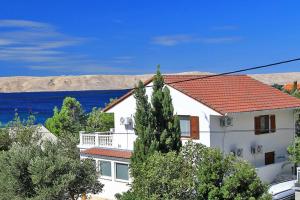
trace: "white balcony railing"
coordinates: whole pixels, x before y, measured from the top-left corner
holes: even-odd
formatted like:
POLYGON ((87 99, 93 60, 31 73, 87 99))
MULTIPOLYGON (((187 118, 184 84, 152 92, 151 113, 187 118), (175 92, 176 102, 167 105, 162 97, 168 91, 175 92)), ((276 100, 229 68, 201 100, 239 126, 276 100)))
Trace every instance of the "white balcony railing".
POLYGON ((292 164, 287 161, 283 161, 281 162, 277 162, 273 164, 265 165, 260 167, 256 167, 256 171, 258 176, 260 177, 262 181, 270 183, 274 181, 276 182, 281 181, 278 179, 281 179, 285 178, 289 175, 293 176, 292 175, 292 164))
POLYGON ((110 148, 127 149, 132 150, 133 148, 133 144, 136 137, 134 133, 123 133, 103 132, 99 132, 87 133, 81 130, 80 135, 80 144, 77 146, 81 149, 87 149, 85 148, 99 147, 110 148))

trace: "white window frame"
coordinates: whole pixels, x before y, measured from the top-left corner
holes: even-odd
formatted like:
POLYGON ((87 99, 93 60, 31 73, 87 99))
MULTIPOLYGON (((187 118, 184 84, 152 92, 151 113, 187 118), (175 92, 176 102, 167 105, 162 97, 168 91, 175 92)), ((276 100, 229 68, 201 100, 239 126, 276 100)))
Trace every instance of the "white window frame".
POLYGON ((129 163, 127 162, 115 161, 114 164, 114 180, 117 182, 129 183, 130 181, 129 165, 129 163), (124 164, 128 165, 128 180, 118 179, 117 178, 117 164, 124 164))
MULTIPOLYGON (((185 120, 189 121, 189 125, 191 125, 190 117, 192 116, 189 115, 178 115, 179 120, 179 124, 182 117, 183 118, 188 118, 186 119, 185 120)), ((190 138, 191 136, 191 128, 189 127, 190 130, 189 131, 188 135, 182 135, 182 131, 180 126, 180 137, 186 138, 190 138)))
POLYGON ((113 178, 112 168, 114 167, 114 162, 110 160, 101 159, 97 159, 97 163, 98 165, 97 170, 98 168, 99 178, 101 179, 108 180, 112 180, 113 178), (111 166, 110 168, 111 172, 111 176, 107 176, 101 175, 100 168, 100 163, 101 161, 110 162, 111 166))

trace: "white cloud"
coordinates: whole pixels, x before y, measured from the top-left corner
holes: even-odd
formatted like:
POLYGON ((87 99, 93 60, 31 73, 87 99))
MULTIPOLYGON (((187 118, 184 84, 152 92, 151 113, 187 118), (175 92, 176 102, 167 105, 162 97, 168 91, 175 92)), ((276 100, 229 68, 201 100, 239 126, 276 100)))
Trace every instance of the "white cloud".
POLYGON ((105 72, 114 72, 121 69, 113 67, 109 67, 109 64, 118 63, 128 63, 132 61, 132 57, 128 56, 121 56, 110 59, 112 60, 100 63, 86 55, 78 53, 72 53, 65 48, 70 47, 74 47, 82 45, 90 39, 86 38, 70 36, 58 31, 55 27, 49 24, 34 21, 22 20, 0 20, 0 61, 6 61, 16 63, 26 68, 34 70, 47 70, 63 72, 70 71, 68 72, 87 73, 92 72, 96 73, 105 72))
POLYGON ((38 22, 27 20, 15 20, 7 19, 5 20, 0 20, 0 27, 6 27, 25 28, 36 28, 51 29, 54 28, 50 25, 45 23, 38 22))
POLYGON ((164 36, 158 36, 153 38, 152 40, 154 44, 156 44, 164 46, 172 46, 183 43, 191 42, 195 40, 195 38, 193 36, 189 35, 168 35, 164 36))
POLYGON ((8 39, 1 39, 0 37, 0 46, 3 46, 13 44, 13 41, 12 41, 8 39))
POLYGON ((184 34, 180 34, 182 35, 173 35, 163 36, 159 36, 152 38, 152 43, 163 46, 173 46, 181 44, 190 43, 199 43, 214 44, 229 43, 238 41, 242 39, 243 38, 235 36, 229 37, 203 37, 192 35, 184 34))
POLYGON ((242 37, 234 36, 232 37, 216 37, 206 38, 202 38, 199 40, 203 43, 213 44, 228 43, 236 42, 237 41, 242 40, 242 37))

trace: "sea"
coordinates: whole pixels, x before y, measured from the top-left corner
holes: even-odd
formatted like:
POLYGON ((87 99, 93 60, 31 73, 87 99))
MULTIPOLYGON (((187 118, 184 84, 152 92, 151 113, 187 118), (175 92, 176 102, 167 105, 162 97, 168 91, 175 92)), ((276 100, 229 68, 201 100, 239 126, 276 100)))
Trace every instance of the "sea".
POLYGON ((55 106, 60 108, 65 97, 73 97, 77 99, 81 104, 83 108, 86 112, 90 112, 93 108, 93 107, 102 108, 109 102, 111 98, 118 98, 128 92, 128 90, 99 90, 95 91, 68 91, 46 92, 30 92, 8 93, 0 93, 0 121, 2 126, 6 124, 13 119, 16 113, 19 115, 22 120, 26 120, 30 115, 34 115, 37 124, 44 124, 47 118, 53 116, 53 110, 55 106))

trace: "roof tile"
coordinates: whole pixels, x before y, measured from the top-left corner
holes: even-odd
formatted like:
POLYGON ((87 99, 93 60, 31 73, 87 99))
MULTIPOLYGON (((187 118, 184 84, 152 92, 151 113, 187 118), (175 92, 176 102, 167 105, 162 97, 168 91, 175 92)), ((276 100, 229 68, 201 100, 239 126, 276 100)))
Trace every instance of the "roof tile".
POLYGON ((123 158, 129 159, 131 157, 132 153, 131 151, 125 150, 114 149, 100 148, 89 148, 91 149, 87 149, 81 152, 81 154, 96 155, 112 157, 123 158))
POLYGON ((256 80, 246 75, 230 75, 218 76, 202 79, 203 75, 165 75, 165 83, 176 89, 213 109, 221 114, 237 112, 244 112, 264 110, 268 110, 300 107, 300 99, 298 99, 282 92, 270 86, 256 80), (174 83, 173 82, 186 80, 198 78, 198 79, 189 81, 174 83))

